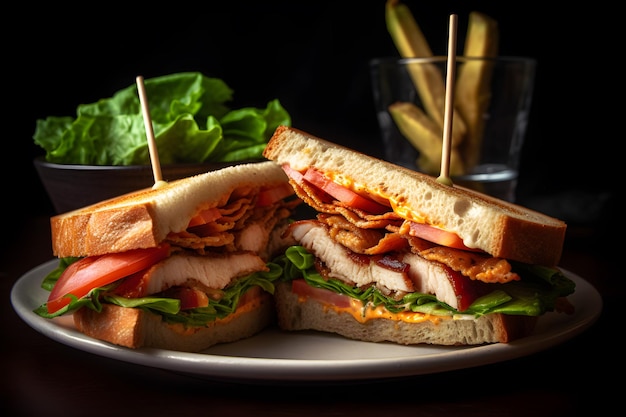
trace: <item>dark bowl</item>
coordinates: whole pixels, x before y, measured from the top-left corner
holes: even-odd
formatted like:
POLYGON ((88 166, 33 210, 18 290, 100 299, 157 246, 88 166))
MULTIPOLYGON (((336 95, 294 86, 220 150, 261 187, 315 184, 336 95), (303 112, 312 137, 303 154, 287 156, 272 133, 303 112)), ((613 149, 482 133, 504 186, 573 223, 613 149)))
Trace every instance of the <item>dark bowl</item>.
MULTIPOLYGON (((34 165, 45 189, 57 213, 63 213, 131 192, 154 186, 154 179, 151 165, 117 166, 75 165, 58 164, 48 162, 41 156, 34 159, 34 165)), ((169 181, 199 174, 246 162, 256 162, 254 161, 183 164, 162 165, 161 170, 163 180, 169 181)))

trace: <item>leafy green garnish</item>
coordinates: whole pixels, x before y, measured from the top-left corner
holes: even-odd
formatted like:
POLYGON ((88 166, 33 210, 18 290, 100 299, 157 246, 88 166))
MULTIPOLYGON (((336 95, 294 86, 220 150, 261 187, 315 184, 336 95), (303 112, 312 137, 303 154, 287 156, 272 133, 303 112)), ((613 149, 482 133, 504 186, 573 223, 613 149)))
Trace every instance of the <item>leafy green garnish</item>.
POLYGON ((514 267, 522 276, 522 280, 501 284, 494 284, 494 291, 475 300, 466 311, 460 312, 447 304, 440 301, 432 294, 417 293, 409 293, 399 300, 386 296, 373 286, 364 288, 354 287, 334 278, 325 279, 314 268, 314 258, 303 246, 293 246, 273 261, 280 264, 283 270, 282 281, 304 278, 309 285, 352 297, 361 301, 364 305, 383 306, 392 312, 409 311, 440 315, 448 315, 465 314, 477 316, 493 313, 516 315, 538 316, 548 311, 553 311, 557 298, 567 296, 574 292, 575 283, 562 274, 558 269, 513 263, 514 267))
MULTIPOLYGON (((277 99, 270 101, 264 109, 251 108, 230 109, 229 104, 233 99, 233 92, 224 81, 195 72, 187 72, 146 79, 144 83, 158 151, 161 164, 216 162, 230 162, 262 158, 262 153, 271 135, 278 126, 291 124, 290 116, 277 99)), ((150 165, 149 150, 137 88, 134 84, 117 92, 111 97, 93 103, 78 105, 76 117, 50 117, 38 120, 33 138, 35 143, 46 151, 46 161, 54 163, 88 165, 150 165)))

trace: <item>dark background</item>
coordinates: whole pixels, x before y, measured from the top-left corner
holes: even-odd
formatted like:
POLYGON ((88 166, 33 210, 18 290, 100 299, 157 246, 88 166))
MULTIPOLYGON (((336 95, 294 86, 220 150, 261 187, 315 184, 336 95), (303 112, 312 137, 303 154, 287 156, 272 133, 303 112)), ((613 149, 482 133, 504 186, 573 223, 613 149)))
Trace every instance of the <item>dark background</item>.
MULTIPOLYGON (((6 201, 5 212, 18 220, 32 215, 52 213, 51 205, 32 165, 32 158, 45 153, 31 141, 37 119, 49 116, 74 116, 77 105, 110 96, 116 91, 134 83, 138 74, 147 78, 182 71, 198 71, 224 80, 234 91, 233 107, 260 106, 277 97, 292 116, 292 126, 380 157, 380 142, 371 93, 367 61, 376 57, 398 55, 384 24, 384 1, 269 1, 191 2, 141 9, 123 5, 64 9, 56 5, 37 6, 17 5, 18 13, 5 19, 18 21, 6 35, 4 67, 5 83, 4 108, 10 108, 5 125, 2 170, 6 196, 20 196, 6 201)), ((435 54, 446 54, 449 14, 458 14, 459 45, 461 49, 469 11, 478 10, 498 20, 500 28, 500 55, 532 56, 538 60, 536 84, 522 164, 518 195, 520 203, 544 210, 571 223, 597 227, 614 207, 618 176, 620 138, 615 132, 622 121, 609 116, 610 93, 619 90, 612 77, 619 72, 605 51, 609 51, 611 19, 616 14, 598 4, 547 11, 542 4, 489 1, 431 2, 404 0, 412 10, 435 54)))

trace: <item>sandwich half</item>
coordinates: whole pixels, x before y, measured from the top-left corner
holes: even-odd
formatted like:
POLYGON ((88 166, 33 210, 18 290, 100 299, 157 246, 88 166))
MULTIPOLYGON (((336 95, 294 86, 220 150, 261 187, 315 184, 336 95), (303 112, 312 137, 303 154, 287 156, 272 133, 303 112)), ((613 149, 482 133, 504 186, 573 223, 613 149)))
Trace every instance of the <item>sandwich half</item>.
POLYGON ((232 342, 256 334, 274 320, 272 295, 280 270, 270 260, 294 242, 282 237, 295 207, 300 203, 284 172, 272 161, 237 165, 178 180, 108 200, 50 218, 53 254, 60 258, 59 267, 44 280, 42 286, 51 291, 48 300, 35 310, 40 316, 51 318, 70 313, 78 330, 91 337, 129 348, 150 347, 193 352, 202 350, 218 343, 232 342))
POLYGON ((263 155, 281 166, 298 196, 315 210, 314 218, 294 222, 288 227, 286 237, 296 241, 281 258, 284 274, 276 289, 275 298, 278 323, 286 331, 315 330, 336 333, 356 340, 405 344, 472 345, 509 342, 531 334, 539 318, 549 312, 572 313, 573 307, 566 298, 575 291, 575 284, 557 268, 567 225, 558 219, 460 187, 442 184, 434 178, 343 147, 294 128, 282 126, 275 131, 263 155))

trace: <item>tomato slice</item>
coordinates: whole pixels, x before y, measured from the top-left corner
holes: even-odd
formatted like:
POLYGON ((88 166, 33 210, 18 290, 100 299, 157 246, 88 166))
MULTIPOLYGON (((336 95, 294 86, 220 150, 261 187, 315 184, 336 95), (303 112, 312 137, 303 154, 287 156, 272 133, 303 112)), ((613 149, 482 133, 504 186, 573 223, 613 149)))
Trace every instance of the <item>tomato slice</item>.
POLYGON ((218 208, 214 207, 212 208, 206 209, 202 211, 191 219, 189 223, 188 227, 191 227, 206 224, 216 220, 222 216, 218 208))
POLYGON ((119 284, 112 290, 113 293, 127 298, 140 298, 146 295, 146 286, 144 282, 145 272, 147 270, 141 270, 137 272, 127 276, 123 278, 119 284))
POLYGON ((475 251, 477 250, 466 246, 463 241, 457 234, 440 229, 431 225, 414 222, 411 222, 409 234, 440 245, 459 249, 475 251))
POLYGON ((287 164, 283 164, 282 167, 288 177, 293 180, 297 183, 299 184, 302 182, 304 175, 298 171, 292 168, 287 164))
POLYGON ((333 305, 339 308, 347 308, 351 306, 351 302, 349 296, 336 293, 330 290, 309 286, 304 279, 297 279, 292 281, 292 292, 298 296, 307 297, 314 299, 327 304, 333 305))
POLYGON ((379 214, 384 213, 390 210, 390 208, 384 205, 378 203, 355 192, 346 187, 336 183, 327 177, 321 172, 313 168, 309 168, 304 175, 304 179, 323 190, 330 195, 339 201, 348 205, 351 207, 370 213, 379 214))
POLYGON ((115 281, 147 268, 168 256, 170 251, 169 245, 163 244, 155 248, 130 250, 125 252, 84 258, 70 265, 61 275, 52 290, 48 298, 47 305, 48 312, 52 314, 69 304, 71 299, 68 295, 70 294, 80 298, 88 294, 92 289, 110 284, 115 281))
POLYGON ((258 195, 257 202, 257 206, 268 206, 277 202, 295 193, 293 188, 288 182, 284 182, 277 186, 261 190, 258 195))
POLYGON ((209 299, 206 293, 198 289, 185 287, 172 287, 160 294, 164 297, 177 299, 181 302, 180 306, 181 310, 185 310, 209 306, 209 299))

